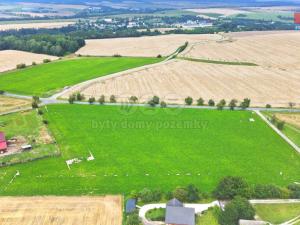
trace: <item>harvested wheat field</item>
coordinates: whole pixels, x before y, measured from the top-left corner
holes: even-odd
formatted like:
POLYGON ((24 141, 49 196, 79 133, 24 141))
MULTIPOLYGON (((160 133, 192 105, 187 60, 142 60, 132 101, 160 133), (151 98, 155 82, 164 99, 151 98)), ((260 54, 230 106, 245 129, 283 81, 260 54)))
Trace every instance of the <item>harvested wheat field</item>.
POLYGON ((12 30, 27 29, 34 29, 49 28, 47 29, 54 28, 58 28, 67 26, 76 23, 74 22, 49 22, 45 23, 31 23, 13 24, 1 24, 0 27, 0 31, 12 30))
POLYGON ((224 98, 228 101, 234 98, 240 100, 246 97, 251 98, 253 106, 264 106, 267 104, 274 106, 287 106, 289 102, 294 102, 300 105, 300 70, 292 70, 286 71, 275 68, 267 68, 256 66, 243 66, 221 65, 180 60, 173 60, 168 62, 131 73, 125 73, 121 76, 119 75, 115 77, 111 76, 108 78, 103 77, 78 86, 63 95, 67 97, 74 92, 80 91, 87 96, 99 97, 103 94, 107 96, 115 95, 119 101, 125 101, 132 95, 138 96, 141 102, 148 100, 149 96, 157 95, 169 103, 184 103, 184 98, 190 96, 196 99, 201 97, 206 100, 213 99, 217 101, 224 98))
POLYGON ((119 196, 108 196, 104 197, 0 197, 0 225, 33 225, 37 224, 42 225, 72 225, 76 224, 85 225, 122 225, 122 198, 119 196))
POLYGON ((17 109, 29 107, 31 105, 31 101, 30 100, 20 99, 13 98, 9 97, 3 96, 0 95, 0 113, 8 112, 13 110, 17 110, 17 109))
POLYGON ((187 11, 190 11, 195 12, 201 14, 220 14, 225 16, 229 16, 237 14, 241 14, 248 13, 248 11, 242 9, 236 8, 200 8, 198 9, 187 9, 187 11))
POLYGON ((275 114, 277 118, 286 122, 290 124, 292 124, 300 128, 300 114, 288 113, 277 113, 275 114))
POLYGON ((167 56, 173 53, 181 46, 187 41, 191 43, 199 42, 214 41, 220 39, 220 35, 163 35, 161 36, 129 38, 102 39, 98 40, 86 40, 86 45, 82 48, 77 51, 76 54, 94 56, 110 56, 118 54, 124 56, 156 57, 157 55, 167 56))
POLYGON ((5 51, 0 51, 0 72, 2 72, 10 70, 15 69, 17 64, 19 64, 23 63, 27 65, 31 65, 33 61, 34 62, 38 63, 42 63, 44 59, 56 60, 58 57, 48 55, 31 53, 29 52, 10 50, 3 50, 5 51))
POLYGON ((249 36, 245 35, 233 34, 233 38, 222 42, 212 42, 204 44, 196 44, 192 46, 183 53, 181 55, 186 57, 225 61, 244 62, 249 62, 264 66, 281 68, 283 69, 292 68, 295 66, 300 64, 300 59, 299 55, 300 49, 300 32, 285 32, 273 33, 262 35, 258 32, 256 36, 251 32, 249 36))

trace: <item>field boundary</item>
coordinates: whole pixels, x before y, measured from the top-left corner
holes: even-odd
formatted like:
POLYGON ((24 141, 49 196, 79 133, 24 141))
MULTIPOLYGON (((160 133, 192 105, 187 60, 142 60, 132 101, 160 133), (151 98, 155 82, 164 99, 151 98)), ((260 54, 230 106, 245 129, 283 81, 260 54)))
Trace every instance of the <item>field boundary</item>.
POLYGON ((256 110, 253 111, 265 122, 280 136, 292 147, 300 154, 300 147, 299 147, 284 134, 273 125, 260 111, 256 110))
POLYGON ((204 59, 191 58, 185 57, 178 57, 178 59, 190 61, 197 62, 205 63, 216 64, 226 65, 243 66, 258 66, 257 64, 248 62, 241 62, 225 61, 212 60, 204 59))

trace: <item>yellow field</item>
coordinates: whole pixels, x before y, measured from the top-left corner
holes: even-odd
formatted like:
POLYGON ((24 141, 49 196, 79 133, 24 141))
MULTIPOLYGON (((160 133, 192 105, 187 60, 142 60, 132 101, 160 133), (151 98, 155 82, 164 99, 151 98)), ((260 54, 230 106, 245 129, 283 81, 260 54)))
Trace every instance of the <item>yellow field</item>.
POLYGON ((300 70, 295 69, 287 71, 275 68, 266 68, 258 66, 242 66, 220 65, 186 61, 184 60, 172 60, 167 63, 154 66, 141 70, 116 76, 104 77, 79 85, 74 89, 64 95, 65 98, 74 92, 80 91, 88 97, 90 96, 99 97, 103 94, 107 96, 115 95, 119 101, 126 101, 130 96, 134 95, 139 97, 140 101, 147 101, 150 96, 157 95, 169 103, 184 103, 184 98, 190 96, 195 99, 202 97, 207 101, 210 99, 217 101, 224 98, 228 101, 234 98, 240 100, 247 97, 251 99, 253 106, 264 106, 267 104, 274 106, 288 106, 288 102, 294 102, 300 105, 300 70))
POLYGON ((273 67, 285 69, 289 68, 293 68, 300 65, 300 59, 299 55, 300 49, 300 32, 291 32, 265 33, 265 35, 260 35, 259 32, 253 33, 254 32, 248 34, 244 32, 241 36, 239 33, 233 34, 232 41, 216 42, 212 42, 205 44, 194 44, 182 54, 182 56, 196 58, 227 61, 244 62, 249 62, 268 67, 273 67))
POLYGON ((122 198, 119 196, 108 196, 104 197, 0 197, 0 224, 3 225, 71 225, 77 224, 84 225, 122 225, 122 198))
POLYGON ((19 99, 13 98, 2 96, 0 94, 0 113, 8 112, 12 110, 21 109, 19 108, 29 107, 31 105, 31 101, 29 100, 19 99))
MULTIPOLYGON (((74 22, 48 22, 46 23, 30 23, 12 24, 1 24, 0 27, 0 31, 13 30, 26 29, 35 28, 33 29, 48 28, 58 28, 67 26, 76 23, 74 22)), ((33 16, 35 15, 30 15, 33 16)))
POLYGON ((48 55, 38 54, 27 52, 11 50, 3 50, 5 51, 0 51, 0 72, 3 72, 9 70, 15 69, 17 64, 25 63, 27 65, 31 65, 33 61, 34 62, 38 63, 42 63, 44 59, 56 60, 59 57, 56 57, 48 55))
POLYGON ((124 56, 134 56, 151 57, 155 57, 159 55, 166 56, 171 54, 176 51, 178 47, 182 46, 186 41, 193 43, 201 42, 212 41, 220 39, 220 35, 163 35, 161 36, 130 38, 103 39, 99 40, 87 40, 85 46, 75 53, 77 54, 95 56, 111 56, 117 54, 124 56))

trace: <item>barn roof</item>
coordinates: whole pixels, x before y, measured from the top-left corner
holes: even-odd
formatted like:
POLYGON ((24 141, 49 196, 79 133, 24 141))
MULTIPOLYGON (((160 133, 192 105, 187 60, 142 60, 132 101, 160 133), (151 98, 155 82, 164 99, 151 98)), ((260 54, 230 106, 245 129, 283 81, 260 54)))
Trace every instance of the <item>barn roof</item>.
POLYGON ((168 202, 167 205, 168 206, 179 207, 183 207, 183 203, 182 203, 178 200, 175 198, 174 198, 168 202))
POLYGON ((6 141, 4 132, 0 132, 0 142, 2 142, 6 141))
POLYGON ((194 208, 178 207, 171 206, 167 206, 166 211, 165 223, 168 224, 180 224, 191 225, 195 225, 195 210, 194 208))

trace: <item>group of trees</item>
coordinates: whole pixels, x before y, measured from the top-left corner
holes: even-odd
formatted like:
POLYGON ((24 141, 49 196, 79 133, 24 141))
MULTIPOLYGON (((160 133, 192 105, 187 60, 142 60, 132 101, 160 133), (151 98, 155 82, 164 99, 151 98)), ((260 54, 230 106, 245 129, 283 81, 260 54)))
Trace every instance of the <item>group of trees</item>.
MULTIPOLYGON (((224 99, 221 100, 216 104, 214 100, 210 99, 207 104, 209 105, 207 106, 217 106, 218 109, 221 110, 226 106, 226 100, 224 99)), ((245 109, 250 107, 251 100, 249 98, 245 98, 240 104, 239 106, 241 109, 245 109)), ((235 99, 233 99, 229 102, 228 107, 232 110, 234 110, 237 106, 238 108, 238 101, 235 99)), ((188 105, 192 105, 193 103, 193 99, 192 97, 189 97, 185 98, 185 104, 188 105)), ((205 101, 203 98, 199 98, 197 101, 197 105, 199 106, 203 106, 205 105, 205 101)))
POLYGON ((52 55, 59 56, 63 56, 67 54, 72 53, 76 51, 80 48, 85 45, 84 39, 77 37, 70 36, 62 34, 54 35, 45 33, 39 34, 25 34, 21 31, 13 31, 9 32, 0 32, 0 50, 5 50, 9 49, 16 50, 27 51, 35 53, 39 53, 52 55))
POLYGON ((271 123, 275 125, 279 130, 283 130, 285 125, 285 121, 283 121, 277 118, 276 115, 272 115, 271 120, 270 118, 271 123))

